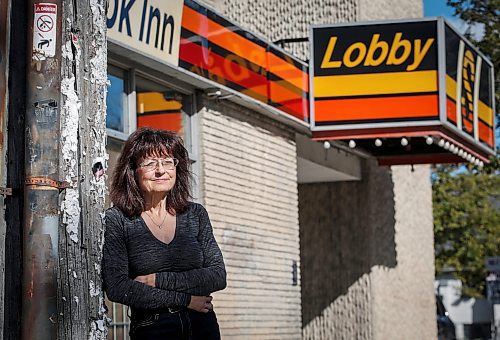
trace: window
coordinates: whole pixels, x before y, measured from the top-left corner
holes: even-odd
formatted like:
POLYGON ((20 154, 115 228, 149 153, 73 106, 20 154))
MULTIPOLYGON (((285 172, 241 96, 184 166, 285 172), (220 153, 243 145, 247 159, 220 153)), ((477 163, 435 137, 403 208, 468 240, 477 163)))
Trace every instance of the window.
POLYGON ((107 109, 106 124, 108 135, 121 139, 126 139, 131 132, 135 129, 135 113, 130 110, 131 105, 134 101, 134 96, 132 78, 133 72, 128 72, 120 68, 110 65, 108 67, 108 79, 109 83, 106 101, 107 109))

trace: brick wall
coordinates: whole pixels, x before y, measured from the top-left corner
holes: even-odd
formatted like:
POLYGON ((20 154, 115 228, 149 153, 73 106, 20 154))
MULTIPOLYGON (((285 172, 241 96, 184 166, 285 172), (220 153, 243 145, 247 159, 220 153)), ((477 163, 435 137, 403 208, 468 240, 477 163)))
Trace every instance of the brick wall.
POLYGON ((216 238, 223 252, 228 275, 228 287, 224 291, 214 294, 214 303, 224 339, 299 339, 301 335, 301 314, 300 285, 292 285, 292 264, 295 260, 300 267, 297 191, 296 151, 293 133, 286 128, 233 104, 207 101, 199 113, 202 172, 201 180, 204 204, 208 211, 214 228, 216 238))

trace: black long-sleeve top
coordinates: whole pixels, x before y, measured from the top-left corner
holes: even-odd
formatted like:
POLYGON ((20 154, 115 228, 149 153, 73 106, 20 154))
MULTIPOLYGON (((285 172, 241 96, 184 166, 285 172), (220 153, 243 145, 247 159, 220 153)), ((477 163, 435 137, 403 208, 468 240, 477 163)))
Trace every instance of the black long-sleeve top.
POLYGON ((222 255, 215 239, 207 211, 201 204, 190 203, 185 212, 177 214, 175 235, 172 241, 167 244, 156 238, 151 232, 141 217, 128 218, 116 207, 108 209, 105 216, 105 237, 102 267, 104 288, 109 299, 130 306, 134 309, 160 309, 170 307, 188 306, 192 294, 202 296, 226 288, 226 273, 222 255), (156 273, 156 288, 133 280, 136 276, 156 273))

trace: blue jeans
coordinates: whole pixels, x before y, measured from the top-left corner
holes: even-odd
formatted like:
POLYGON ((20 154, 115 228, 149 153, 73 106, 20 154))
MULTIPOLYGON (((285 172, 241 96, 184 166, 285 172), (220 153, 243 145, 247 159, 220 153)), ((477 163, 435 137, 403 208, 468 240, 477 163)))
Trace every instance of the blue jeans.
POLYGON ((162 340, 166 339, 185 340, 220 340, 220 334, 219 327, 215 313, 213 311, 206 313, 197 312, 189 309, 184 308, 179 310, 175 310, 158 312, 144 313, 137 317, 133 317, 131 322, 130 335, 131 340, 162 340))

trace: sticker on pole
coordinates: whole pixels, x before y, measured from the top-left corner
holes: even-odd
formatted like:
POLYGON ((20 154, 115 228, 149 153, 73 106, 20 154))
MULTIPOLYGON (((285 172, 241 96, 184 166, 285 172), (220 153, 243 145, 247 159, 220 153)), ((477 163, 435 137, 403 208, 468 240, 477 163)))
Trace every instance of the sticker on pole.
POLYGON ((54 57, 56 52, 56 36, 57 8, 57 4, 47 3, 39 3, 34 5, 34 26, 33 30, 34 34, 33 39, 33 51, 46 57, 54 57))

